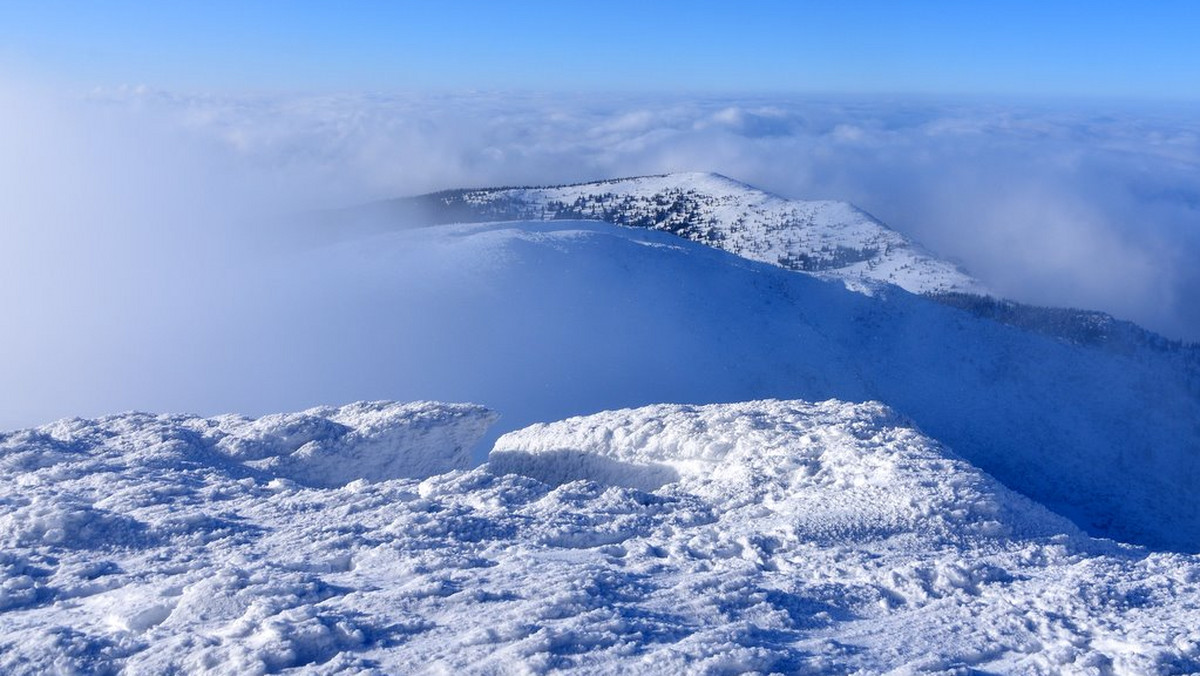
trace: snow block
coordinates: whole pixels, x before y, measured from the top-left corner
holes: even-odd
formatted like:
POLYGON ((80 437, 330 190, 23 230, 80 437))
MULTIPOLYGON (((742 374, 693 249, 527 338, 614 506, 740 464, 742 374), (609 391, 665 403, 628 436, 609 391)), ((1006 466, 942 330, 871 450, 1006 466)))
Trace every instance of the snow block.
POLYGON ((361 402, 340 407, 321 407, 294 414, 271 415, 256 419, 221 417, 219 427, 224 436, 214 445, 217 451, 245 464, 307 486, 322 487, 342 486, 356 480, 380 481, 399 478, 423 478, 471 466, 470 450, 498 416, 484 407, 472 404, 361 402))
POLYGON ((860 541, 915 534, 953 542, 976 537, 1028 537, 1080 532, 1067 520, 1012 491, 915 428, 912 423, 880 403, 820 402, 768 400, 703 406, 659 405, 601 413, 533 426, 500 437, 487 463, 494 472, 521 474, 556 486, 576 479, 652 491, 676 480, 681 490, 727 506, 761 502, 784 514, 811 539, 835 541, 851 536, 860 541))

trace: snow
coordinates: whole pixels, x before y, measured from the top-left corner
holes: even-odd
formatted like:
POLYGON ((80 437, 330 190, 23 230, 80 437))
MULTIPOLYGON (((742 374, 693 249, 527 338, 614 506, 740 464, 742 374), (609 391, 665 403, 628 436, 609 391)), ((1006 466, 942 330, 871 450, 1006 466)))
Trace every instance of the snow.
POLYGON ((252 420, 237 416, 216 418, 218 430, 225 435, 215 444, 215 450, 231 459, 305 485, 335 487, 360 479, 374 481, 405 477, 420 478, 471 466, 471 449, 497 417, 477 407, 424 403, 416 403, 401 407, 384 404, 359 403, 337 409, 323 407, 292 415, 271 415, 252 420))
POLYGON ((844 202, 788 200, 714 173, 691 172, 628 178, 562 186, 530 188, 494 188, 436 193, 390 204, 419 204, 425 208, 415 215, 410 209, 406 215, 442 223, 465 218, 472 221, 594 219, 625 225, 667 231, 747 258, 844 282, 852 290, 868 292, 879 284, 894 284, 914 293, 968 292, 984 293, 986 288, 955 265, 941 259, 854 206, 844 202))
POLYGON ((536 425, 502 436, 485 465, 464 469, 462 448, 496 418, 473 405, 371 403, 254 418, 134 414, 65 421, 0 437, 0 671, 7 673, 540 673, 562 670, 581 673, 1191 673, 1200 666, 1200 556, 1153 552, 1089 538, 1060 516, 1009 490, 883 404, 768 400, 703 406, 655 405, 536 425), (308 446, 328 449, 333 476, 264 459, 289 457, 308 446))
MULTIPOLYGON (((1147 341, 1074 343, 980 318, 890 285, 952 279, 933 268, 889 268, 903 241, 878 259, 798 275, 783 265, 793 224, 730 229, 721 250, 671 233, 556 217, 409 228, 283 254, 237 293, 238 312, 195 314, 220 341, 186 359, 92 360, 152 400, 194 378, 252 416, 127 413, 0 433, 0 673, 666 673, 1195 673, 1200 670, 1200 426, 1200 377, 1181 351, 1147 341), (380 401, 267 415, 262 412, 366 396, 380 401)), ((526 205, 596 194, 632 197, 630 216, 662 194, 686 194, 719 226, 740 210, 810 209, 816 238, 854 221, 819 251, 850 250, 880 233, 867 216, 841 204, 799 206, 712 175, 698 173, 513 193, 503 199, 526 205)), ((82 388, 63 382, 56 395, 69 399, 82 388)), ((138 326, 142 342, 166 336, 138 326)))
POLYGON ((551 484, 580 479, 650 490, 677 481, 708 501, 728 508, 766 504, 807 540, 878 539, 916 532, 945 539, 974 528, 992 535, 1041 535, 1075 531, 1067 522, 1012 496, 1000 486, 911 428, 911 424, 877 402, 855 405, 830 400, 823 404, 772 401, 706 406, 657 405, 532 426, 500 437, 488 459, 494 471, 522 474, 551 484))
MULTIPOLYGON (((122 323, 122 352, 64 352, 65 367, 38 363, 57 377, 21 397, 92 416, 115 410, 183 411, 211 415, 232 410, 254 416, 358 399, 475 401, 504 416, 468 454, 479 463, 497 436, 534 423, 652 403, 725 403, 766 398, 884 402, 1007 486, 1063 514, 1091 534, 1178 552, 1200 552, 1200 503, 1191 498, 1200 480, 1200 375, 1169 352, 1135 344, 1117 349, 1067 343, 989 321, 885 285, 868 298, 841 285, 746 259, 662 232, 589 221, 558 220, 437 226, 403 230, 307 250, 282 252, 229 295, 227 307, 187 307, 189 329, 155 326, 153 317, 122 323)), ((340 471, 335 449, 302 448, 303 435, 286 454, 248 458, 304 483, 340 471)))
MULTIPOLYGON (((303 303, 301 318, 265 316, 269 345, 227 382, 236 396, 251 396, 276 382, 289 382, 288 397, 353 399, 358 397, 479 402, 504 415, 486 440, 533 423, 651 403, 723 403, 769 398, 884 402, 1009 486, 1071 518, 1089 533, 1160 548, 1200 552, 1200 504, 1190 498, 1200 478, 1200 401, 1196 372, 1183 369, 1171 353, 1135 346, 1118 351, 1073 344, 989 321, 888 286, 870 297, 847 291, 840 282, 825 282, 655 231, 583 220, 434 226, 383 234, 296 256, 281 273, 303 303)), ((265 304, 293 308, 300 301, 265 304)))

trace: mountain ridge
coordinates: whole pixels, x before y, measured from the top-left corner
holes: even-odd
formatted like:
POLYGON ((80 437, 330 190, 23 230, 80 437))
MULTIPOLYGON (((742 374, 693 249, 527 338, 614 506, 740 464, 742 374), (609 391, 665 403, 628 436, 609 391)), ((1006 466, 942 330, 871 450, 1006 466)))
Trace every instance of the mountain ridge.
POLYGON ((1076 344, 1123 352, 1139 348, 1182 354, 1180 365, 1194 370, 1200 367, 1200 344, 1166 338, 1139 325, 1098 311, 1068 307, 1044 307, 993 295, 984 283, 970 276, 955 263, 940 258, 864 210, 846 201, 789 199, 716 172, 672 172, 560 184, 459 188, 379 201, 324 213, 319 220, 319 230, 371 232, 442 224, 540 220, 600 220, 618 225, 663 231, 753 260, 843 283, 853 291, 872 294, 888 283, 976 316, 1076 344), (765 228, 737 216, 716 223, 692 203, 701 197, 719 202, 737 201, 733 208, 760 212, 759 225, 764 224, 761 212, 774 210, 776 221, 765 228), (640 189, 642 204, 624 202, 614 205, 613 187, 640 189), (645 202, 662 199, 685 188, 682 206, 678 200, 647 214, 645 202), (823 222, 788 217, 789 207, 823 213, 823 222), (797 239, 788 230, 809 233, 797 239))
POLYGON ((356 221, 433 225, 455 223, 545 220, 601 220, 619 225, 664 231, 753 260, 840 281, 867 293, 879 284, 892 284, 918 294, 949 292, 984 293, 984 286, 954 264, 944 260, 852 204, 833 200, 794 200, 770 193, 720 174, 708 172, 677 172, 558 185, 455 189, 383 201, 333 213, 344 228, 347 213, 356 221))

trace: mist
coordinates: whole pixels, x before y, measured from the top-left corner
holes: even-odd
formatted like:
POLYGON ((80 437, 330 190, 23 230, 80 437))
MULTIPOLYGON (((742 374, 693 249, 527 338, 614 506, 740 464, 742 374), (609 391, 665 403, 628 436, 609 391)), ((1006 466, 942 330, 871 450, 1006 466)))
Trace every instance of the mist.
POLYGON ((886 98, 612 97, 535 94, 385 94, 227 98, 128 91, 100 92, 93 100, 161 115, 230 164, 264 178, 291 207, 332 206, 458 187, 560 183, 673 171, 715 171, 791 198, 847 200, 965 267, 998 295, 1030 303, 1103 310, 1180 340, 1200 340, 1200 312, 1192 301, 1200 283, 1192 263, 1200 252, 1200 126, 1194 105, 1111 102, 1051 102, 886 98))
MULTIPOLYGON (((486 280, 487 260, 424 247, 356 264, 362 242, 320 247, 291 235, 307 211, 456 187, 561 183, 673 171, 715 171, 791 198, 848 200, 964 266, 998 294, 1027 302, 1105 310, 1175 338, 1200 340, 1200 275, 1193 264, 1200 251, 1200 127, 1188 110, 1107 104, 952 102, 917 99, 671 98, 479 93, 231 96, 174 93, 131 88, 68 94, 11 82, 0 89, 0 173, 4 186, 0 298, 7 318, 0 339, 0 382, 5 383, 0 424, 6 428, 132 409, 254 414, 353 399, 395 397, 454 398, 454 383, 481 382, 498 392, 517 371, 493 370, 465 353, 454 371, 378 371, 380 350, 410 351, 402 362, 417 370, 422 350, 446 350, 424 361, 451 364, 452 339, 440 345, 430 337, 487 323, 461 321, 465 313, 481 313, 502 330, 525 310, 517 300, 454 292, 469 280, 486 280)), ((643 327, 669 331, 685 318, 642 317, 643 327)))

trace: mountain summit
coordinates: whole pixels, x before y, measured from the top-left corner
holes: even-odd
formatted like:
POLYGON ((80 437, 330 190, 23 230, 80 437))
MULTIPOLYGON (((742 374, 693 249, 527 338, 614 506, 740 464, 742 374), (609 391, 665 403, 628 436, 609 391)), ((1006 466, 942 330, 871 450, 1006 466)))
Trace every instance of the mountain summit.
POLYGON ((1200 352, 1099 311, 1040 307, 992 296, 984 283, 848 202, 824 200, 796 200, 784 198, 713 172, 683 172, 561 185, 456 189, 383 201, 328 213, 320 221, 324 233, 388 232, 403 227, 518 221, 601 221, 621 226, 662 231, 742 257, 844 284, 851 291, 872 295, 883 285, 893 285, 979 317, 1075 344, 1102 346, 1125 352, 1146 347, 1188 353, 1182 358, 1192 367, 1200 362, 1200 352))
POLYGON ((636 177, 548 187, 511 187, 452 190, 370 204, 362 213, 397 221, 427 225, 455 223, 514 221, 597 220, 619 225, 664 231, 753 260, 842 281, 855 290, 868 290, 881 283, 893 284, 916 294, 985 293, 983 285, 953 264, 938 257, 855 206, 845 202, 789 200, 715 173, 691 172, 636 177))

